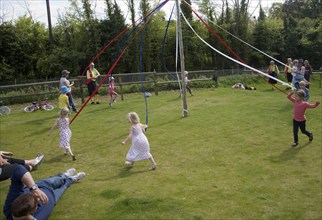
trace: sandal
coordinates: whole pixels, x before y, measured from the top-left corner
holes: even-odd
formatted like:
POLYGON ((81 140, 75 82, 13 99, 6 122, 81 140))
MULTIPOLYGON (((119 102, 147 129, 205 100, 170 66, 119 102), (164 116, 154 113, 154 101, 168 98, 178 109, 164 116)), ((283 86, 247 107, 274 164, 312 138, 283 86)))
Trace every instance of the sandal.
POLYGON ((157 164, 154 164, 154 166, 153 164, 149 170, 155 170, 157 168, 157 164))

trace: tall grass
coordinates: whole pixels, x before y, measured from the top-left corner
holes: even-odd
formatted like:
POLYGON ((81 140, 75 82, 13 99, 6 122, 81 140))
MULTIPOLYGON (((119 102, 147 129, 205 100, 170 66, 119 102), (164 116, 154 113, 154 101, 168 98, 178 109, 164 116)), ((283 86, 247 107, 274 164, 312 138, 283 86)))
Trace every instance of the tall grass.
MULTIPOLYGON (((307 128, 315 133, 313 142, 309 142, 306 136, 299 134, 299 146, 295 148, 290 147, 293 141, 292 128, 292 104, 282 92, 274 91, 266 84, 257 83, 255 91, 244 91, 227 88, 194 89, 194 96, 187 96, 188 110, 188 118, 182 118, 182 104, 178 91, 161 92, 148 98, 148 112, 149 126, 147 134, 151 147, 151 152, 159 166, 156 171, 148 171, 150 165, 148 161, 137 162, 132 170, 123 166, 129 143, 125 147, 119 143, 128 135, 129 127, 126 116, 129 111, 136 111, 141 117, 141 122, 145 121, 145 106, 142 94, 127 94, 124 101, 118 101, 112 108, 108 107, 107 97, 103 97, 101 105, 88 105, 73 123, 71 127, 73 134, 71 145, 77 158, 75 162, 63 155, 63 151, 58 147, 59 140, 58 131, 48 138, 47 133, 58 116, 58 111, 23 113, 20 106, 11 106, 15 111, 7 117, 1 117, 1 149, 13 151, 18 158, 33 158, 38 151, 45 153, 45 159, 38 171, 32 173, 34 179, 41 179, 73 167, 80 171, 84 171, 88 174, 82 182, 72 185, 58 203, 50 219, 58 220, 63 219, 321 219, 321 141, 322 121, 321 107, 307 111, 307 128)), ((321 99, 321 91, 318 87, 318 82, 314 81, 311 87, 311 102, 321 99)), ((5 181, 0 184, 0 206, 3 206, 9 182, 5 181)))

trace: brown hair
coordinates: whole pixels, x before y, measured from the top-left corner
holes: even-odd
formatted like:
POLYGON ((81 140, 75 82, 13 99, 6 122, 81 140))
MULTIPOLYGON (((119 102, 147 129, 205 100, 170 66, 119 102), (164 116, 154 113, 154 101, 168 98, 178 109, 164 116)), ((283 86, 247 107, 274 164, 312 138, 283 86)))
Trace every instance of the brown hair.
POLYGON ((36 198, 33 194, 29 193, 27 194, 25 194, 21 195, 14 200, 11 206, 11 212, 13 217, 20 217, 29 215, 30 214, 31 216, 36 209, 38 202, 36 198))
POLYGON ((300 89, 301 90, 298 90, 296 94, 301 97, 304 98, 305 97, 305 93, 304 90, 300 89))

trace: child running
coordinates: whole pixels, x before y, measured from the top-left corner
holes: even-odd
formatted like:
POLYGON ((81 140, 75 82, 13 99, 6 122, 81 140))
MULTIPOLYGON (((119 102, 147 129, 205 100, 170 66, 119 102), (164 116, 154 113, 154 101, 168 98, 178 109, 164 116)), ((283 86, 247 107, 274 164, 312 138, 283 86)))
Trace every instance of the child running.
POLYGON ((113 101, 114 103, 116 102, 116 98, 118 95, 115 91, 114 77, 111 77, 109 83, 108 92, 110 96, 110 100, 109 105, 111 108, 112 106, 113 101))
POLYGON ((77 160, 76 159, 75 155, 72 152, 70 145, 70 141, 72 134, 72 133, 69 127, 69 118, 67 117, 69 112, 69 109, 67 108, 63 108, 60 112, 60 118, 56 120, 54 124, 50 130, 48 134, 48 136, 52 133, 55 128, 59 128, 60 138, 60 147, 66 150, 65 155, 69 155, 71 156, 73 161, 77 160))
POLYGON ((126 160, 125 165, 129 167, 133 167, 135 161, 136 162, 137 161, 149 159, 152 165, 150 169, 151 170, 155 170, 157 166, 157 165, 154 160, 152 155, 150 153, 150 148, 148 140, 146 136, 145 135, 145 130, 147 127, 147 125, 140 124, 140 120, 138 115, 134 112, 130 112, 129 114, 128 112, 128 118, 130 125, 131 123, 130 131, 128 137, 122 142, 123 146, 130 138, 132 140, 132 144, 126 156, 126 160))
POLYGON ((315 104, 311 104, 309 103, 304 101, 305 94, 303 90, 299 89, 301 90, 296 91, 295 87, 288 95, 287 97, 290 101, 294 103, 293 124, 293 128, 294 142, 291 147, 296 147, 298 144, 298 129, 300 128, 302 133, 308 136, 310 143, 313 139, 313 133, 309 131, 306 130, 306 119, 305 112, 307 108, 314 108, 316 107, 321 103, 317 100, 315 104), (296 94, 295 98, 291 96, 293 95, 291 94, 296 93, 296 94))

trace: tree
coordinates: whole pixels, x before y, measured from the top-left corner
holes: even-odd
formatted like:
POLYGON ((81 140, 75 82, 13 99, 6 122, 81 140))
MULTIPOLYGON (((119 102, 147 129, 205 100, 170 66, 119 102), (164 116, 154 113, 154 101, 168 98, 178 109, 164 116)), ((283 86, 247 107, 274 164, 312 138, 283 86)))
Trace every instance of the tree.
MULTIPOLYGON (((260 7, 259 16, 253 32, 253 46, 260 50, 266 52, 266 54, 269 47, 270 49, 270 42, 268 41, 268 37, 269 33, 266 24, 266 16, 261 6, 260 7)), ((250 60, 252 65, 259 66, 265 66, 266 64, 265 60, 263 55, 256 51, 252 51, 250 60)))
MULTIPOLYGON (((125 20, 119 7, 115 0, 113 5, 107 0, 106 1, 107 6, 106 15, 106 19, 99 22, 99 27, 101 34, 100 38, 102 47, 106 45, 114 38, 126 28, 125 20)), ((109 47, 100 57, 105 68, 109 69, 121 52, 120 44, 125 36, 123 36, 112 44, 109 47)), ((123 57, 119 64, 116 68, 114 72, 121 72, 127 69, 127 62, 124 62, 125 57, 123 57)))
MULTIPOLYGON (((189 21, 192 20, 192 12, 190 8, 182 1, 181 0, 180 6, 181 10, 184 15, 189 21)), ((191 7, 191 0, 186 0, 186 1, 191 7)))

